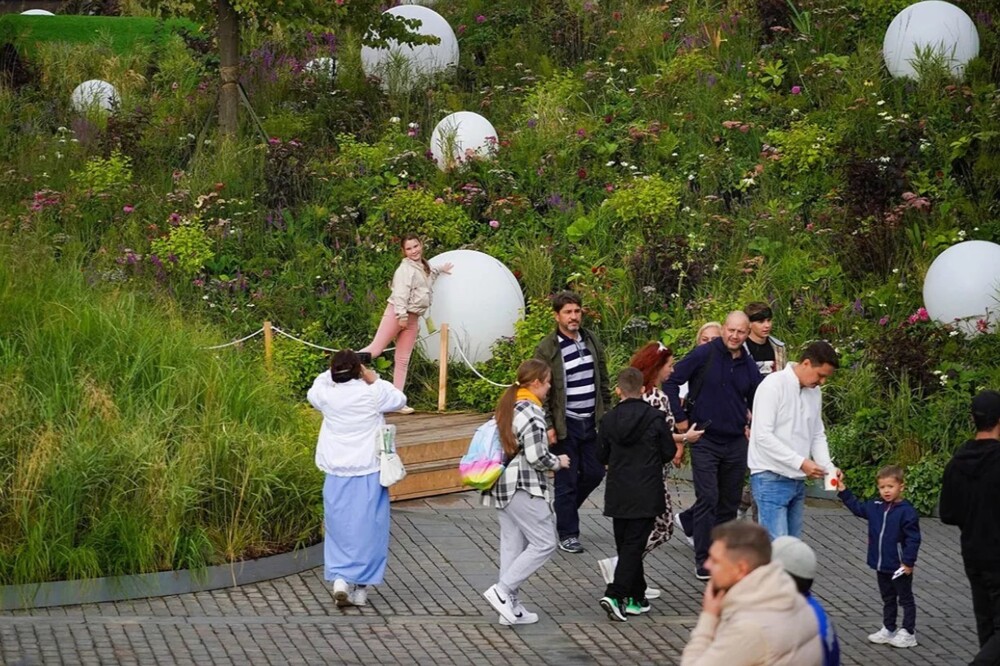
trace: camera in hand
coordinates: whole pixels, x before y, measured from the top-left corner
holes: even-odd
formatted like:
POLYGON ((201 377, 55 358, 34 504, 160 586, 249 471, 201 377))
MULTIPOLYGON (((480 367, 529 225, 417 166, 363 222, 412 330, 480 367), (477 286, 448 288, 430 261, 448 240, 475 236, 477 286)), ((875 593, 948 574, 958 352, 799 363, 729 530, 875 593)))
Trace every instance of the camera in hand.
POLYGON ((369 352, 355 352, 359 362, 363 365, 369 365, 372 360, 372 354, 369 352))

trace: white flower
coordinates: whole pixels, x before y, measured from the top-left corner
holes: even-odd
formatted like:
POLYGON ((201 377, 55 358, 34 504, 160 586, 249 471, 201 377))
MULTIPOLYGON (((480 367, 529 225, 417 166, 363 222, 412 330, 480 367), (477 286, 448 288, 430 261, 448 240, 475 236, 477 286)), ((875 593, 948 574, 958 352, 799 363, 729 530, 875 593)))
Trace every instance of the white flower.
POLYGON ((876 102, 877 106, 882 106, 886 103, 885 100, 880 100, 876 102))
POLYGON ((610 167, 615 165, 615 161, 613 160, 609 161, 606 164, 607 167, 610 167))
POLYGON ((401 118, 394 116, 389 119, 390 124, 397 124, 401 122, 401 118))

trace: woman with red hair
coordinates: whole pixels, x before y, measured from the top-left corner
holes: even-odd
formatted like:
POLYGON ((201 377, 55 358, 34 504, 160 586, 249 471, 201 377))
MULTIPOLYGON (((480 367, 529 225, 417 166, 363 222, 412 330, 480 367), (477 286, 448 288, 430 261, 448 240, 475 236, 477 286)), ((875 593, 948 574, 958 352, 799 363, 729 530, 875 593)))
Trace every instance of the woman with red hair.
MULTIPOLYGON (((677 452, 671 464, 665 465, 663 469, 663 476, 666 505, 666 511, 656 519, 644 552, 647 554, 670 538, 673 532, 672 503, 667 483, 671 466, 680 467, 685 445, 694 444, 703 435, 703 430, 689 429, 686 433, 680 434, 674 432, 675 419, 671 411, 668 399, 660 387, 672 373, 674 361, 672 350, 658 342, 649 342, 634 353, 630 361, 630 366, 639 370, 643 375, 643 400, 663 412, 677 448, 677 452)), ((606 580, 613 577, 617 558, 608 558, 599 561, 599 567, 606 580)), ((648 588, 645 595, 649 600, 660 597, 660 590, 648 588)))

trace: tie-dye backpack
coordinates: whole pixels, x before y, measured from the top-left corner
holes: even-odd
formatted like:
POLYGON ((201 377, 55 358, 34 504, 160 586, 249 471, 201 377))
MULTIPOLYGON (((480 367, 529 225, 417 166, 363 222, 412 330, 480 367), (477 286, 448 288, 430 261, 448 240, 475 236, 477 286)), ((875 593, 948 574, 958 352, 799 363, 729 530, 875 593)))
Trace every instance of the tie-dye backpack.
POLYGON ((482 491, 491 489, 503 472, 506 466, 506 462, 496 421, 492 418, 476 430, 470 442, 468 450, 459 463, 459 469, 463 485, 482 491))

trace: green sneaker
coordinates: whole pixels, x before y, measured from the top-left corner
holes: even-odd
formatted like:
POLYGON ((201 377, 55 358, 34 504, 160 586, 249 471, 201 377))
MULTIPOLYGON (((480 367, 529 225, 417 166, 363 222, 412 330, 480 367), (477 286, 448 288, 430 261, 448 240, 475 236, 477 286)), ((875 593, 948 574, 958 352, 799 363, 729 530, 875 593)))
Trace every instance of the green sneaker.
POLYGON ((637 616, 649 612, 651 608, 649 601, 645 598, 638 600, 629 597, 626 602, 625 613, 628 615, 632 615, 637 616))

